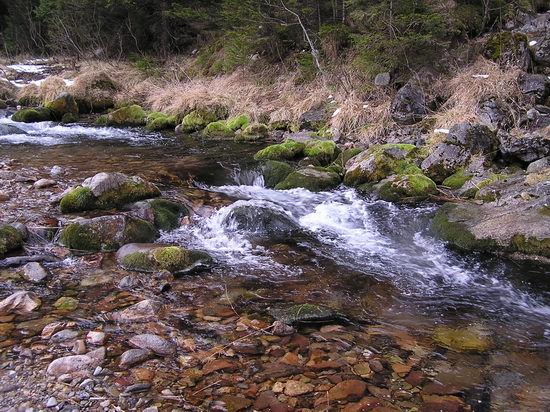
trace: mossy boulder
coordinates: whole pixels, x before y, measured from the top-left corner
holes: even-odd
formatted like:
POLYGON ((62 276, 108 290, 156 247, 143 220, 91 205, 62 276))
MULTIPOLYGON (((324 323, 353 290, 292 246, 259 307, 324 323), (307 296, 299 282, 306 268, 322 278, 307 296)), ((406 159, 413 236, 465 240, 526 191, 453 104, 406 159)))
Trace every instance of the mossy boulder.
POLYGON ((69 312, 73 311, 77 308, 79 303, 78 300, 72 297, 60 297, 53 305, 57 310, 62 311, 69 312))
POLYGON ((235 136, 235 132, 228 126, 226 121, 223 120, 219 120, 208 124, 202 133, 204 137, 209 138, 213 138, 230 139, 235 136))
POLYGON ((154 225, 147 221, 123 215, 111 215, 88 219, 83 219, 72 222, 63 228, 59 237, 59 243, 77 253, 87 252, 108 251, 112 251, 116 250, 126 243, 143 242, 150 242, 155 240, 160 235, 154 225))
POLYGON ((62 197, 60 204, 62 213, 68 213, 99 209, 117 208, 129 203, 160 196, 160 190, 153 184, 137 176, 130 177, 120 173, 99 173, 94 176, 85 180, 82 185, 74 188, 62 197))
POLYGON ((14 227, 9 225, 2 225, 0 228, 0 258, 4 257, 5 254, 13 250, 20 249, 23 245, 23 236, 21 232, 14 227))
POLYGON ((281 190, 285 190, 299 188, 303 188, 315 192, 329 190, 338 186, 341 182, 340 176, 336 173, 320 167, 314 167, 310 166, 292 172, 281 182, 276 185, 274 189, 281 190))
POLYGON ((61 118, 61 123, 66 124, 75 123, 79 121, 79 118, 77 114, 71 113, 65 113, 61 118))
POLYGON ((257 160, 293 160, 303 155, 306 144, 289 139, 283 143, 269 146, 261 150, 255 154, 254 158, 257 160))
POLYGON ((489 201, 482 204, 465 203, 444 205, 436 214, 432 222, 432 228, 437 235, 454 247, 468 251, 474 250, 488 252, 506 253, 511 254, 518 253, 525 256, 537 256, 550 257, 550 217, 540 212, 545 206, 544 199, 535 194, 544 189, 544 184, 540 183, 529 189, 521 180, 510 189, 503 189, 498 201, 489 201), (521 193, 525 199, 519 197, 517 193, 521 193), (529 192, 535 193, 530 197, 529 192))
POLYGON ((319 323, 329 322, 337 320, 340 316, 332 309, 328 307, 315 304, 306 303, 304 304, 293 305, 288 307, 276 308, 270 310, 270 315, 277 320, 289 325, 296 324, 319 323))
POLYGON ((198 269, 208 267, 212 262, 211 257, 205 252, 189 250, 179 246, 154 244, 128 244, 121 248, 117 253, 117 260, 121 266, 127 270, 142 272, 152 272, 166 270, 174 274, 179 274, 190 273, 198 269))
POLYGON ((265 186, 269 188, 273 188, 279 183, 286 179, 289 174, 293 172, 294 168, 287 163, 278 161, 271 160, 265 162, 262 166, 262 173, 264 181, 265 186))
POLYGON ((337 157, 332 164, 328 167, 331 171, 333 171, 341 175, 344 175, 347 162, 352 158, 358 155, 362 152, 362 149, 356 148, 352 148, 350 149, 346 149, 340 152, 337 157))
POLYGON ((137 127, 145 125, 147 116, 146 113, 140 105, 132 105, 130 106, 126 106, 116 110, 106 115, 101 116, 98 119, 98 124, 109 126, 130 127, 137 127))
POLYGON ((73 189, 63 196, 60 202, 60 209, 62 213, 71 213, 95 209, 97 200, 90 189, 86 187, 79 186, 73 189))
POLYGON ((372 183, 377 182, 391 175, 412 174, 422 174, 422 172, 416 164, 417 149, 414 145, 406 144, 385 144, 372 146, 366 151, 362 152, 348 161, 346 165, 346 170, 344 178, 344 184, 351 186, 358 186, 365 183, 372 183))
POLYGON ((146 220, 154 224, 158 229, 166 231, 172 230, 180 226, 180 220, 182 216, 189 215, 188 209, 184 206, 171 200, 158 198, 135 203, 130 206, 130 213, 135 217, 146 220))
POLYGON ((246 129, 250 123, 250 121, 249 117, 243 114, 239 115, 226 120, 226 125, 229 129, 233 131, 242 130, 246 129))
POLYGON ((158 112, 152 112, 147 116, 146 123, 146 129, 153 131, 158 131, 175 128, 177 124, 177 116, 173 115, 169 115, 164 113, 158 112))
POLYGON ((437 327, 434 331, 433 339, 438 345, 456 352, 469 352, 482 353, 486 352, 492 348, 493 344, 491 337, 491 333, 487 330, 477 325, 461 328, 437 327))
POLYGON ((74 84, 71 88, 71 92, 74 96, 81 114, 96 112, 102 112, 113 107, 115 102, 114 98, 120 88, 119 86, 107 73, 100 71, 101 72, 85 73, 77 77, 74 84))
POLYGON ((526 34, 517 32, 504 31, 500 31, 491 35, 488 39, 485 48, 485 56, 491 59, 506 64, 512 63, 521 65, 526 71, 531 65, 531 57, 528 44, 528 38, 526 34))
POLYGON ((376 186, 378 195, 382 200, 394 202, 407 202, 412 203, 426 199, 431 195, 437 193, 437 186, 431 179, 421 174, 407 174, 405 175, 395 175, 383 180, 376 186))
POLYGON ((265 124, 259 123, 254 123, 247 126, 241 133, 237 134, 235 140, 238 141, 254 141, 269 137, 269 128, 265 124))
POLYGON ((328 122, 330 118, 330 109, 328 105, 322 105, 311 109, 301 115, 299 119, 299 128, 302 130, 306 130, 317 131, 326 127, 328 122))
POLYGON ((181 124, 181 128, 183 132, 189 133, 201 130, 205 128, 209 124, 216 121, 218 117, 214 111, 203 109, 198 109, 191 112, 184 117, 181 124))
POLYGON ((62 93, 51 102, 46 103, 45 107, 51 111, 53 117, 57 120, 61 120, 65 114, 70 114, 78 116, 79 111, 77 103, 75 99, 71 94, 65 92, 62 93))
POLYGON ((444 141, 436 145, 428 156, 422 161, 421 166, 423 172, 437 183, 441 183, 448 177, 455 173, 467 165, 474 156, 481 156, 490 160, 496 155, 498 144, 495 132, 486 126, 471 124, 465 122, 453 126, 444 141))
POLYGON ((16 122, 31 123, 37 122, 50 121, 54 120, 54 117, 50 109, 42 107, 34 108, 22 109, 18 111, 12 116, 12 120, 16 122))
POLYGON ((313 140, 305 143, 304 154, 309 158, 313 160, 323 167, 329 164, 338 156, 339 150, 334 141, 328 140, 313 140))

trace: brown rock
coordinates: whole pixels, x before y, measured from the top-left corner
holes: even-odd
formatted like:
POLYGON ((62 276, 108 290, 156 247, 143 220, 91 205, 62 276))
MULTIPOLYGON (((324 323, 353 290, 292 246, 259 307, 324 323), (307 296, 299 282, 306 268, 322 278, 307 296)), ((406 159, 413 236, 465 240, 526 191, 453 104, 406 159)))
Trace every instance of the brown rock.
POLYGON ((369 361, 370 368, 374 371, 378 373, 382 372, 384 369, 384 367, 380 360, 376 359, 373 359, 369 361))
POLYGON ((296 354, 292 352, 288 352, 282 357, 280 361, 285 364, 295 366, 299 366, 301 363, 301 361, 297 354, 296 354))
POLYGON ((143 334, 132 337, 129 341, 130 345, 136 348, 141 349, 148 350, 158 355, 163 356, 167 356, 175 354, 176 350, 176 346, 172 343, 161 337, 157 335, 151 334, 143 334))
POLYGON ((384 388, 382 388, 372 385, 368 385, 368 391, 373 395, 378 398, 386 399, 390 399, 391 398, 391 394, 389 390, 384 388))
POLYGON ((276 363, 265 364, 263 371, 256 374, 253 380, 258 383, 263 382, 269 379, 275 379, 295 375, 301 372, 301 368, 276 362, 276 363))
POLYGON ((416 371, 412 370, 405 379, 405 381, 414 387, 420 385, 424 379, 424 374, 420 371, 416 371))
POLYGON ((310 384, 305 383, 298 381, 291 380, 286 382, 284 392, 285 395, 292 397, 294 397, 302 395, 313 392, 314 386, 310 384))
POLYGON ((205 364, 202 369, 202 372, 205 376, 218 371, 229 372, 233 372, 239 369, 238 365, 228 360, 224 359, 216 359, 205 364))
POLYGON ((360 399, 364 394, 367 387, 366 383, 362 381, 356 380, 346 380, 336 385, 329 391, 328 396, 331 400, 347 400, 360 399))
POLYGON ((370 397, 365 397, 360 401, 356 403, 346 405, 340 412, 362 412, 371 411, 373 407, 380 406, 380 400, 376 398, 370 397))
POLYGON ((7 315, 13 313, 22 315, 27 314, 37 309, 41 305, 41 301, 38 296, 31 292, 23 291, 18 291, 9 296, 0 302, 0 315, 7 315))
POLYGON ((252 401, 246 398, 237 396, 229 395, 223 395, 222 400, 225 404, 228 412, 237 412, 245 409, 252 405, 252 401))
POLYGON ((261 410, 265 409, 269 407, 273 404, 278 402, 278 401, 275 394, 271 391, 264 391, 259 394, 255 401, 253 405, 253 409, 256 410, 261 410))
POLYGON ((464 407, 464 403, 460 398, 453 396, 444 396, 426 395, 421 398, 423 398, 424 404, 420 407, 419 412, 462 412, 466 409, 464 407))
POLYGON ((430 382, 423 387, 422 392, 428 395, 450 395, 457 394, 461 392, 459 388, 453 385, 446 385, 442 383, 438 382, 430 382))
POLYGON ((399 363, 393 363, 392 366, 393 371, 399 375, 404 375, 410 372, 411 368, 411 366, 405 364, 399 363))

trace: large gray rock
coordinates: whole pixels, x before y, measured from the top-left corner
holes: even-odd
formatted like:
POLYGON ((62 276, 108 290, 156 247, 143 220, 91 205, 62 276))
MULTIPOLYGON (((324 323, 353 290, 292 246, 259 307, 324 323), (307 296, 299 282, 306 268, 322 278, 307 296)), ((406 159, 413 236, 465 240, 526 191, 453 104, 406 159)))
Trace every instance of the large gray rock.
POLYGON ((82 186, 90 189, 94 195, 94 196, 99 197, 103 194, 108 191, 115 190, 119 189, 129 178, 125 175, 121 173, 110 173, 100 172, 92 177, 85 179, 82 186))
POLYGON ((526 16, 526 20, 523 25, 519 30, 524 33, 527 33, 531 43, 530 48, 536 63, 543 66, 550 67, 550 12, 546 12, 535 16, 526 16))
POLYGON ((13 125, 7 124, 0 124, 0 136, 11 135, 16 135, 23 134, 21 135, 27 134, 26 132, 19 128, 13 125))
POLYGON ((490 99, 480 103, 477 113, 481 124, 487 126, 493 130, 496 130, 500 128, 505 128, 509 126, 510 122, 510 116, 508 116, 503 106, 495 99, 490 99))
POLYGON ((421 167, 425 174, 431 178, 436 182, 440 183, 447 177, 453 174, 461 167, 465 166, 474 155, 483 155, 489 158, 494 158, 498 142, 494 132, 490 130, 487 126, 479 125, 472 125, 468 123, 462 123, 453 127, 443 142, 435 146, 431 154, 422 162, 421 167))
POLYGON ((261 237, 267 236, 271 239, 290 239, 300 232, 299 225, 292 217, 288 215, 282 210, 276 209, 276 205, 264 204, 243 204, 238 205, 231 210, 223 220, 223 224, 227 229, 235 231, 244 231, 249 232, 261 237))
POLYGON ((544 157, 529 164, 527 168, 527 172, 530 173, 538 173, 543 171, 546 169, 550 168, 550 157, 544 157))
POLYGON ((501 131, 498 135, 499 143, 499 149, 503 156, 518 159, 524 162, 532 162, 536 160, 550 155, 550 133, 545 129, 539 129, 519 135, 517 133, 513 133, 501 131))
POLYGON ((448 204, 440 209, 433 221, 433 228, 444 240, 461 249, 513 253, 518 252, 524 255, 550 257, 550 209, 548 205, 550 194, 550 173, 548 169, 540 173, 514 176, 507 179, 499 180, 480 189, 477 197, 487 199, 483 204, 466 203, 448 204))
POLYGON ((163 356, 169 356, 175 354, 176 350, 176 346, 171 342, 157 335, 153 334, 143 334, 132 337, 129 341, 130 345, 136 348, 150 351, 158 355, 163 356))
POLYGON ((38 296, 31 292, 25 291, 18 291, 7 297, 4 300, 0 301, 0 316, 3 316, 11 314, 17 314, 24 315, 30 313, 41 306, 41 301, 38 296))
POLYGON ((49 273, 40 263, 36 262, 31 262, 23 266, 23 276, 25 279, 34 283, 40 283, 48 277, 49 273))
POLYGON ((404 125, 408 125, 416 123, 423 119, 428 113, 425 96, 420 86, 414 84, 409 82, 399 90, 393 100, 390 108, 392 117, 397 123, 404 125))
POLYGON ((299 121, 300 129, 309 130, 318 130, 324 127, 327 123, 330 117, 328 110, 323 106, 311 109, 304 113, 300 116, 299 121))
POLYGON ((540 74, 530 74, 524 73, 519 77, 518 82, 519 87, 522 92, 527 95, 533 96, 536 103, 545 103, 546 98, 550 95, 550 80, 547 76, 540 74))

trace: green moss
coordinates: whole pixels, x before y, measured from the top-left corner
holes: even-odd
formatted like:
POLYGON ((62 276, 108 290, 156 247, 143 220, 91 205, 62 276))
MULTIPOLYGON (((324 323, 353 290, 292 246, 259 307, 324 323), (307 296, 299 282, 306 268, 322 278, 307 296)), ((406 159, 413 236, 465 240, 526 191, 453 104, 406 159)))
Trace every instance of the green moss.
POLYGON ((338 149, 335 142, 328 140, 314 140, 306 143, 304 150, 304 154, 308 157, 316 161, 321 165, 327 165, 331 163, 335 158, 338 154, 338 149))
POLYGON ((153 258, 157 265, 160 269, 167 270, 171 272, 177 272, 182 270, 190 264, 190 259, 188 251, 180 247, 174 246, 170 246, 168 247, 158 248, 153 251, 153 258))
POLYGON ((505 53, 511 53, 515 56, 520 56, 522 47, 522 44, 527 44, 528 40, 527 36, 525 34, 521 33, 505 31, 501 31, 492 35, 489 39, 486 46, 486 53, 492 60, 499 60, 505 53))
POLYGON ((77 103, 73 96, 67 93, 63 93, 54 100, 50 102, 46 103, 45 107, 50 110, 53 116, 57 119, 61 119, 65 114, 69 114, 78 115, 79 111, 77 103))
POLYGON ((177 121, 177 117, 174 115, 169 115, 159 112, 154 112, 147 115, 147 120, 146 129, 153 131, 158 131, 168 129, 172 129, 176 127, 177 121))
POLYGON ((285 179, 294 169, 288 164, 283 162, 275 161, 267 161, 263 166, 262 170, 264 181, 265 187, 275 187, 279 183, 285 179))
POLYGON ((182 130, 189 133, 200 130, 204 128, 210 123, 215 122, 217 118, 216 114, 210 111, 202 109, 197 109, 188 114, 183 118, 182 123, 182 130))
MULTIPOLYGON (((133 105, 129 106, 126 106, 112 112, 105 116, 101 117, 101 123, 111 126, 132 126, 136 127, 145 125, 146 121, 146 114, 144 110, 138 105, 133 105)), ((100 121, 98 118, 98 122, 100 121)))
POLYGON ((65 227, 62 232, 60 238, 60 243, 70 249, 77 251, 96 252, 101 250, 101 241, 93 231, 94 230, 76 223, 72 223, 65 227))
POLYGON ((429 178, 420 174, 413 174, 411 175, 403 175, 392 178, 390 177, 387 182, 382 183, 378 190, 379 195, 381 199, 394 202, 399 201, 416 201, 425 199, 437 191, 437 185, 429 178))
POLYGON ((243 114, 236 116, 227 120, 226 123, 227 126, 230 130, 235 131, 241 129, 243 130, 247 128, 250 122, 250 121, 249 117, 243 114))
POLYGON ((140 252, 136 252, 127 255, 122 258, 121 264, 125 269, 143 272, 151 272, 155 270, 154 264, 147 253, 140 252))
POLYGON ((269 129, 265 124, 259 123, 255 123, 246 127, 242 132, 236 136, 236 141, 251 141, 259 139, 268 137, 269 133, 269 129))
POLYGON ((145 243, 149 242, 158 237, 159 233, 153 224, 147 221, 141 219, 133 218, 128 218, 128 220, 125 227, 124 238, 133 243, 145 243))
POLYGON ((75 123, 79 121, 79 118, 77 114, 71 113, 66 113, 62 116, 61 121, 62 123, 66 124, 75 123))
POLYGON ((468 229, 465 224, 459 221, 450 221, 447 214, 458 206, 452 204, 446 204, 437 212, 432 222, 432 228, 442 239, 463 250, 490 250, 498 247, 495 241, 477 239, 468 229))
POLYGON ((60 209, 62 213, 70 213, 84 211, 89 210, 93 210, 96 206, 96 199, 91 190, 87 188, 80 186, 72 190, 61 199, 60 205, 60 209))
POLYGON ((292 160, 302 155, 306 144, 289 139, 283 143, 269 146, 264 149, 257 152, 254 158, 257 160, 292 160))
POLYGON ((325 306, 306 303, 307 304, 294 305, 287 308, 278 309, 276 308, 271 310, 271 315, 276 319, 288 324, 316 322, 321 322, 333 320, 338 316, 335 311, 325 306))
POLYGON ((215 122, 209 123, 203 131, 203 136, 209 138, 230 138, 234 137, 235 133, 232 129, 228 127, 227 122, 222 120, 220 120, 215 122))
POLYGON ((19 248, 23 246, 23 236, 18 230, 13 227, 8 225, 3 225, 5 226, 0 226, 0 258, 4 256, 8 252, 19 248))
POLYGON ((77 299, 70 297, 60 297, 53 305, 55 308, 61 311, 73 311, 77 308, 79 303, 77 299))
POLYGON ((53 116, 51 111, 46 108, 34 108, 32 109, 22 109, 17 112, 12 116, 12 120, 16 122, 32 123, 35 122, 49 121, 53 120, 53 116))
POLYGON ((325 124, 316 131, 310 134, 313 138, 314 137, 325 139, 331 139, 333 138, 333 134, 332 129, 325 124))
POLYGON ((405 144, 386 144, 373 146, 366 151, 358 161, 368 163, 368 167, 364 168, 360 166, 352 167, 346 171, 344 182, 347 185, 356 186, 370 182, 377 182, 391 175, 404 175, 423 174, 421 169, 414 163, 416 158, 417 151, 415 145, 405 144))
POLYGON ((531 237, 527 238, 523 235, 516 234, 518 235, 513 236, 511 243, 512 247, 517 251, 530 255, 537 255, 541 256, 550 257, 550 238, 543 239, 539 239, 531 237))
POLYGON ((155 199, 150 202, 150 204, 153 209, 155 226, 160 229, 165 231, 172 230, 178 227, 180 216, 187 210, 182 205, 163 199, 155 199))
POLYGON ((362 152, 362 150, 357 148, 353 148, 351 149, 345 149, 338 155, 336 159, 329 167, 331 170, 342 175, 344 174, 345 170, 345 166, 348 161, 355 156, 362 152))
POLYGON ((443 181, 442 185, 454 189, 459 189, 468 181, 472 178, 472 175, 466 174, 465 169, 461 168, 452 175, 448 177, 443 181))
POLYGON ((459 352, 475 352, 482 353, 488 351, 492 346, 492 342, 488 332, 474 325, 463 328, 459 328, 455 329, 446 327, 437 327, 434 332, 434 341, 440 346, 459 352))
POLYGON ((303 188, 314 192, 328 190, 338 186, 341 182, 341 178, 338 174, 321 167, 309 167, 307 168, 298 170, 291 173, 281 182, 276 185, 274 189, 281 190, 286 190, 298 188, 303 188))
POLYGON ((125 204, 159 196, 161 194, 158 188, 155 186, 142 181, 129 180, 125 182, 117 188, 104 192, 97 200, 96 207, 105 209, 115 207, 119 207, 125 204))

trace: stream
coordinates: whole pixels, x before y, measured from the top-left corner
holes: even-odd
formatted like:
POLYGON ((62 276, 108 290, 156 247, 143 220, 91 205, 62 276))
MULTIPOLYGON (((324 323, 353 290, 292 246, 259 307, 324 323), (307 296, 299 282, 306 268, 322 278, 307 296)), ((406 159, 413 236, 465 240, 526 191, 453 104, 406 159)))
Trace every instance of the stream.
MULTIPOLYGON (((214 296, 227 292, 252 291, 263 298, 245 305, 247 311, 262 311, 265 305, 279 302, 320 303, 336 309, 359 328, 375 325, 380 329, 413 335, 430 350, 436 371, 444 375, 447 384, 465 388, 466 398, 474 410, 550 410, 550 298, 549 267, 541 263, 509 260, 499 256, 458 252, 450 249, 430 231, 430 221, 439 205, 404 206, 376 200, 345 187, 329 192, 314 193, 301 189, 278 191, 265 188, 253 154, 264 146, 223 141, 208 142, 195 137, 145 132, 140 129, 99 128, 84 124, 64 125, 51 123, 19 124, 11 121, 7 112, 0 116, 0 125, 14 125, 25 132, 0 136, 0 162, 10 159, 20 173, 46 178, 54 164, 66 170, 61 178, 59 191, 96 173, 113 171, 139 175, 157 184, 166 197, 185 197, 191 199, 197 213, 190 224, 162 235, 159 241, 207 251, 216 262, 211 270, 193 277, 177 279, 166 297, 175 306, 205 306, 214 296), (476 327, 492 339, 493 347, 484 354, 443 351, 432 342, 433 330, 441 326, 455 328, 476 327), (243 206, 258 212, 285 216, 292 226, 292 233, 272 233, 259 222, 242 225, 230 219, 232 211, 243 206)), ((30 197, 20 204, 18 212, 24 222, 45 215, 43 200, 30 197)), ((81 301, 92 302, 113 292, 115 286, 107 284, 92 292, 74 286, 81 301)), ((56 267, 76 273, 87 269, 73 259, 67 259, 56 267)), ((93 272, 106 275, 114 270, 112 258, 93 272)), ((0 211, 1 221, 14 219, 13 206, 0 211)), ((0 288, 3 297, 9 293, 9 283, 0 288)))

